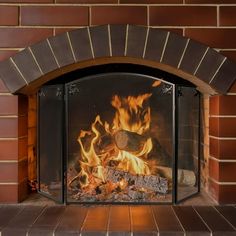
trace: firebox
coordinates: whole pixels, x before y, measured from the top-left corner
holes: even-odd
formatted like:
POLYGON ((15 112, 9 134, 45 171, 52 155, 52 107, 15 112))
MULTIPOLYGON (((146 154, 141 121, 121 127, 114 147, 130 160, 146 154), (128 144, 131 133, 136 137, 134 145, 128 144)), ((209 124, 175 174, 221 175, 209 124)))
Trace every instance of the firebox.
POLYGON ((199 192, 200 186, 199 176, 200 134, 200 94, 192 84, 184 82, 180 79, 175 79, 164 76, 122 71, 113 71, 94 74, 71 80, 61 80, 53 84, 44 85, 38 93, 38 180, 40 193, 59 202, 74 203, 175 203, 190 197, 199 192))

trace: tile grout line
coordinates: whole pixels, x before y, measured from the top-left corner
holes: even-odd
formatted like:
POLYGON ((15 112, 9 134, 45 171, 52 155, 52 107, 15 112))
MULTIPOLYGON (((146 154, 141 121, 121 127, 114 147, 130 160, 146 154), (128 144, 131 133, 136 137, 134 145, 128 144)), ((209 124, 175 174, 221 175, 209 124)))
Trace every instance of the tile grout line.
POLYGON ((0 115, 0 119, 9 118, 19 118, 19 115, 0 115))
POLYGON ((33 224, 29 225, 26 235, 27 236, 29 236, 29 233, 32 228, 32 227, 37 221, 44 212, 46 211, 47 207, 48 206, 44 206, 40 213, 35 219, 32 223, 33 224))
POLYGON ((200 60, 198 65, 193 74, 194 75, 196 75, 197 72, 201 65, 201 64, 205 57, 207 53, 210 48, 211 47, 207 47, 207 48, 202 57, 201 60, 200 60))
POLYGON ((0 96, 16 96, 11 93, 5 92, 7 93, 0 93, 0 96))
POLYGON ((147 5, 147 26, 150 26, 150 5, 147 5))
POLYGON ((187 49, 188 45, 190 41, 190 39, 188 38, 185 46, 181 57, 177 67, 179 70, 179 68, 181 64, 187 49))
MULTIPOLYGON (((72 28, 70 29, 78 28, 82 28, 91 27, 95 25, 80 25, 82 24, 74 25, 46 25, 40 24, 38 25, 23 25, 19 26, 15 25, 8 26, 6 25, 0 25, 0 29, 9 29, 7 28, 14 29, 28 29, 26 28, 33 29, 49 29, 72 28)), ((235 26, 221 26, 219 27, 215 26, 211 26, 205 25, 201 26, 178 25, 151 25, 148 27, 156 28, 160 28, 181 29, 185 28, 190 29, 230 29, 235 29, 235 26)), ((218 49, 226 51, 230 49, 235 50, 235 48, 220 48, 218 49)), ((103 25, 108 25, 104 23, 103 25)), ((25 47, 21 48, 19 49, 25 49, 23 48, 25 47)), ((122 24, 120 25, 125 25, 123 24, 122 24)), ((146 25, 144 26, 149 26, 147 25, 146 25)))
POLYGON ((221 63, 212 77, 209 82, 210 85, 214 79, 223 65, 225 62, 227 58, 225 57, 222 61, 221 63))
POLYGON ((4 51, 2 50, 7 51, 12 51, 10 50, 16 51, 17 49, 17 51, 25 49, 26 48, 18 48, 12 47, 10 48, 2 47, 1 46, 0 51, 4 51))
POLYGON ((80 234, 82 235, 83 228, 85 224, 88 217, 89 210, 88 208, 82 224, 81 225, 80 234))
POLYGON ((0 160, 0 163, 19 163, 19 160, 0 160))
POLYGON ((32 47, 28 47, 29 50, 35 62, 38 67, 41 74, 41 75, 45 75, 44 74, 37 60, 36 59, 36 58, 31 48, 32 47))
POLYGON ((2 227, 1 228, 1 234, 0 235, 2 235, 2 230, 3 232, 4 228, 7 228, 11 221, 18 217, 21 213, 22 212, 23 212, 26 207, 27 206, 23 206, 16 215, 14 215, 8 223, 5 223, 7 224, 2 227))
POLYGON ((124 56, 128 55, 127 54, 128 40, 128 34, 129 28, 129 24, 127 24, 126 27, 126 34, 125 43, 125 47, 124 56))
POLYGON ((76 61, 76 59, 73 47, 71 41, 69 34, 69 32, 66 32, 67 37, 70 47, 74 61, 75 63, 76 61))
POLYGON ((61 222, 63 218, 63 215, 66 209, 66 207, 64 207, 64 210, 58 218, 58 220, 53 229, 53 231, 52 236, 55 236, 55 231, 56 233, 57 228, 61 222))
POLYGON ((149 35, 149 27, 147 27, 147 29, 145 41, 143 52, 142 58, 144 58, 145 57, 147 44, 148 39, 149 35))
MULTIPOLYGON (((187 7, 191 6, 200 7, 206 7, 204 6, 210 7, 208 6, 215 7, 220 6, 229 7, 236 6, 236 4, 235 3, 231 3, 213 4, 215 3, 209 4, 211 3, 205 4, 192 3, 186 4, 185 2, 180 4, 181 3, 159 3, 153 4, 141 3, 137 5, 136 3, 128 3, 130 4, 124 3, 120 3, 120 0, 118 0, 118 3, 96 3, 92 4, 86 3, 57 3, 59 2, 53 3, 17 3, 11 2, 7 3, 5 2, 0 3, 0 6, 7 6, 5 5, 12 6, 24 6, 28 7, 43 6, 65 6, 63 7, 71 6, 75 7, 76 6, 87 7, 92 5, 93 6, 104 6, 102 7, 111 6, 116 6, 119 4, 123 6, 146 6, 148 5, 160 7, 174 6, 179 7, 187 7)), ((182 0, 184 1, 186 0, 182 0)))
POLYGON ((236 185, 236 182, 226 182, 218 181, 213 178, 209 176, 208 179, 215 183, 219 185, 229 185, 227 186, 232 185, 236 185))
POLYGON ((90 46, 92 54, 93 60, 95 57, 93 46, 91 36, 90 29, 91 28, 87 27, 88 36, 89 38, 90 46))
POLYGON ((18 11, 19 14, 18 21, 19 26, 21 26, 21 15, 22 15, 21 11, 22 9, 21 8, 23 7, 19 6, 18 11))
POLYGON ((59 69, 60 67, 59 63, 55 55, 51 45, 49 39, 46 39, 46 40, 51 51, 53 55, 55 61, 58 67, 59 69))
POLYGON ((170 34, 170 32, 168 32, 166 36, 165 42, 162 52, 160 60, 160 64, 162 62, 164 55, 165 51, 168 41, 170 34))
POLYGON ((17 137, 12 138, 14 137, 10 138, 5 137, 7 138, 2 137, 1 136, 0 141, 16 141, 20 138, 17 137))
POLYGON ((111 37, 111 33, 110 24, 108 24, 108 34, 109 44, 109 48, 110 56, 111 58, 113 54, 112 51, 112 46, 111 37))
POLYGON ((218 159, 214 157, 211 155, 209 155, 209 159, 216 161, 220 163, 236 163, 236 158, 235 160, 227 159, 218 159))
POLYGON ((218 210, 215 206, 211 206, 222 216, 222 219, 223 217, 225 221, 231 225, 229 226, 233 226, 232 227, 236 232, 236 227, 232 224, 231 223, 223 214, 219 211, 218 210))
POLYGON ((202 217, 199 213, 195 208, 196 207, 192 206, 193 209, 202 221, 208 229, 210 232, 211 236, 213 235, 213 233, 211 229, 202 217))
POLYGON ((209 135, 209 138, 211 138, 219 140, 236 140, 236 137, 220 137, 209 135))
POLYGON ((91 26, 92 24, 91 25, 92 21, 92 8, 93 7, 89 6, 88 11, 89 14, 88 19, 88 25, 91 26))
POLYGON ((10 57, 10 60, 15 68, 18 72, 26 84, 28 85, 28 82, 27 81, 18 67, 14 61, 12 57, 10 57))
POLYGON ((175 211, 173 207, 173 205, 171 205, 171 207, 172 211, 180 225, 184 233, 184 236, 186 236, 186 232, 184 227, 181 222, 175 211))
POLYGON ((236 115, 209 115, 209 118, 236 118, 236 115))
POLYGON ((219 5, 216 6, 217 16, 217 27, 221 26, 220 25, 220 9, 219 5))
POLYGON ((157 236, 161 235, 160 234, 160 231, 158 226, 157 221, 155 217, 154 212, 152 206, 149 206, 149 208, 151 212, 152 216, 154 220, 155 225, 158 232, 157 231, 157 236))

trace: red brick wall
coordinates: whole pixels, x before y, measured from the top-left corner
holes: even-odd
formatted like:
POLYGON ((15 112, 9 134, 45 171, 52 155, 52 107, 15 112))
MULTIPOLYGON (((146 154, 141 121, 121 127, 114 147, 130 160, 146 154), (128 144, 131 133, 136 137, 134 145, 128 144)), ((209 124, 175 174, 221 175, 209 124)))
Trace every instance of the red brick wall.
POLYGON ((209 188, 210 192, 218 202, 223 203, 235 203, 236 195, 236 105, 236 87, 233 86, 227 96, 214 96, 210 98, 209 133, 209 177, 209 188))
POLYGON ((171 30, 183 35, 197 40, 217 49, 234 60, 236 60, 236 41, 234 40, 236 35, 236 0, 204 0, 200 1, 194 0, 66 0, 14 0, 4 1, 0 0, 0 60, 4 59, 21 49, 46 37, 65 31, 83 26, 106 24, 130 24, 147 25, 159 28, 163 28, 171 30))
MULTIPOLYGON (((148 25, 153 27, 166 29, 197 40, 216 49, 236 62, 236 0, 40 0, 0 0, 0 61, 5 59, 26 47, 50 36, 66 31, 85 26, 105 24, 127 24, 148 25)), ((220 202, 232 202, 236 197, 236 177, 234 173, 236 166, 236 131, 235 127, 236 121, 236 115, 233 108, 236 101, 236 85, 227 96, 211 97, 210 102, 210 140, 208 136, 208 119, 205 119, 205 130, 203 146, 205 155, 203 172, 207 177, 210 172, 210 189, 213 196, 220 202), (207 158, 210 151, 210 159, 207 158)), ((0 174, 0 201, 18 201, 18 194, 9 198, 4 194, 7 190, 18 192, 27 177, 25 172, 21 178, 18 174, 23 172, 18 170, 16 177, 15 169, 23 168, 21 161, 25 160, 27 155, 24 144, 27 138, 26 123, 26 112, 20 113, 18 107, 20 97, 10 95, 0 79, 0 170, 6 171, 7 175, 0 174)), ((29 130, 29 149, 33 147, 31 132, 36 128, 32 126, 29 130)), ((204 109, 207 118, 209 112, 208 101, 206 97, 204 109)), ((34 112, 31 106, 28 112, 34 112)), ((207 187, 208 181, 206 176, 205 181, 207 187)))

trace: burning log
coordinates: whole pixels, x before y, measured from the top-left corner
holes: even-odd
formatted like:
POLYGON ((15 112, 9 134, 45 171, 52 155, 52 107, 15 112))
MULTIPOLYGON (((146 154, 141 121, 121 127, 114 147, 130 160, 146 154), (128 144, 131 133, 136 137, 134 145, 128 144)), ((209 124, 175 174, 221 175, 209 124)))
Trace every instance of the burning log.
POLYGON ((146 137, 133 132, 128 131, 124 130, 120 130, 114 134, 114 140, 116 145, 120 150, 124 150, 130 152, 140 151, 147 140, 147 138, 146 137))
POLYGON ((135 188, 134 190, 131 188, 129 188, 128 191, 128 195, 132 200, 145 199, 147 194, 147 193, 139 191, 138 192, 135 188))
POLYGON ((154 191, 160 193, 166 194, 168 190, 168 180, 165 178, 153 175, 133 175, 128 172, 120 170, 115 169, 110 167, 106 167, 105 172, 106 180, 108 180, 114 183, 120 182, 123 179, 127 181, 130 185, 134 185, 136 187, 142 188, 154 191))
MULTIPOLYGON (((180 185, 195 186, 196 182, 196 177, 194 172, 190 170, 180 169, 178 169, 178 184, 180 185)), ((158 173, 159 173, 163 176, 168 179, 172 179, 172 168, 165 167, 159 166, 158 168, 157 166, 158 173)))
POLYGON ((102 152, 108 152, 114 148, 113 140, 110 134, 104 134, 106 135, 102 135, 98 144, 99 148, 102 152))

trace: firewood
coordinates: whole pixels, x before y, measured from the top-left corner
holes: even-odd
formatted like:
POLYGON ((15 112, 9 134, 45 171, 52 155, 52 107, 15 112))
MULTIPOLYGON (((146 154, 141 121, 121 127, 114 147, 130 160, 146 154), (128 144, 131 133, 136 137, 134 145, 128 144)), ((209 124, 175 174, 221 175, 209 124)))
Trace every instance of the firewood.
POLYGON ((168 190, 168 180, 165 178, 160 177, 155 175, 133 175, 126 171, 120 170, 110 167, 106 167, 105 170, 105 174, 107 182, 108 180, 114 183, 120 182, 123 178, 125 180, 130 184, 136 186, 134 187, 142 188, 165 194, 168 190))
MULTIPOLYGON (((196 177, 194 172, 190 170, 182 169, 178 169, 178 184, 180 185, 195 186, 196 182, 196 177)), ((168 179, 173 179, 172 174, 172 168, 160 166, 157 167, 158 173, 159 173, 164 177, 168 179)))
POLYGON ((113 150, 113 140, 110 134, 104 134, 106 135, 102 135, 100 138, 100 141, 98 142, 98 146, 100 150, 100 152, 109 152, 112 148, 113 150))
POLYGON ((124 130, 120 130, 114 134, 114 140, 116 145, 120 150, 124 150, 130 152, 140 151, 142 148, 147 139, 146 137, 133 132, 128 131, 124 130))

